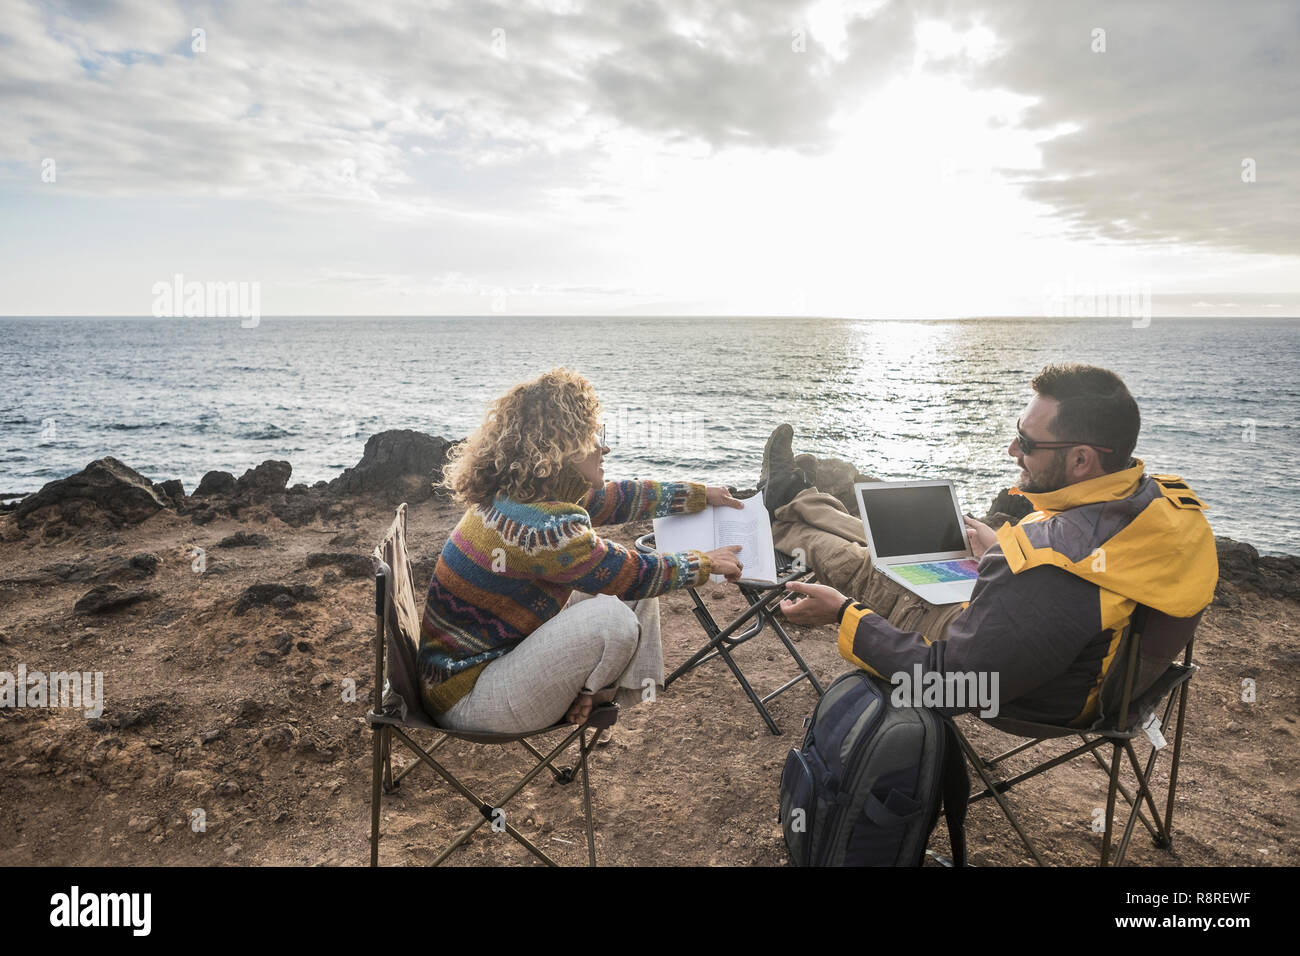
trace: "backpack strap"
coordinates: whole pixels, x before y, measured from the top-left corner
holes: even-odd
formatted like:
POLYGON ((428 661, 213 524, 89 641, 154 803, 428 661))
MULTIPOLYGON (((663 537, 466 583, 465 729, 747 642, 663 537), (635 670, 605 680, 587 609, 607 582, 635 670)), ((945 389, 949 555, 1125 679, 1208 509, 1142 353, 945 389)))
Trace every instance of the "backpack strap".
POLYGON ((969 802, 970 782, 962 752, 956 738, 956 732, 950 717, 942 717, 945 741, 942 774, 942 796, 944 813, 948 829, 954 866, 965 866, 967 858, 966 841, 964 826, 969 802))

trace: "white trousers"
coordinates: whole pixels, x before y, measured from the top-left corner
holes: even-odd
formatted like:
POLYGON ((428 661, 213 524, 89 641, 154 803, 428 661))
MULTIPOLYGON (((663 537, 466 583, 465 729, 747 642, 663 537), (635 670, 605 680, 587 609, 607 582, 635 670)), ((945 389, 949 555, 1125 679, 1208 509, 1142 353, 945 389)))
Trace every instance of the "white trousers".
POLYGON ((574 592, 561 612, 532 633, 514 649, 486 665, 471 691, 438 718, 438 724, 453 729, 510 733, 540 729, 561 721, 579 693, 614 689, 616 702, 625 707, 641 702, 649 681, 662 686, 664 676, 658 598, 625 603, 613 596, 574 592))

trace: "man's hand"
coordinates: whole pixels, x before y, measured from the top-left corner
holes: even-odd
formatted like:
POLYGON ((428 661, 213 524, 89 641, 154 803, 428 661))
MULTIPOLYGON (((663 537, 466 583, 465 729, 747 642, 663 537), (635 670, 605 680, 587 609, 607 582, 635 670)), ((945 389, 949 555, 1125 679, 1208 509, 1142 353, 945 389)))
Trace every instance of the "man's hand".
POLYGON ((726 487, 718 486, 706 486, 706 504, 714 506, 726 506, 738 509, 744 509, 744 501, 734 498, 726 487))
POLYGON ((997 535, 995 530, 986 524, 968 516, 963 515, 963 519, 966 526, 966 535, 975 558, 979 559, 997 542, 997 535))
POLYGON ((791 582, 786 585, 787 589, 802 596, 781 601, 780 607, 786 619, 792 623, 803 625, 810 625, 836 623, 839 609, 847 599, 845 595, 830 586, 798 582, 791 582))

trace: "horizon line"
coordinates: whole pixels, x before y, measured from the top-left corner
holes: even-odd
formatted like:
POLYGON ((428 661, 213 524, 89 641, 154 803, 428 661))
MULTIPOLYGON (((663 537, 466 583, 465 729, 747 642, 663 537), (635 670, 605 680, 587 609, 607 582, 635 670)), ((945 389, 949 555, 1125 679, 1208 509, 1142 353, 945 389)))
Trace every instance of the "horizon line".
MULTIPOLYGON (((258 315, 259 319, 441 319, 490 320, 549 319, 781 319, 828 321, 977 321, 1019 319, 1098 321, 1129 320, 1133 316, 1078 316, 1031 314, 945 315, 927 316, 873 316, 770 314, 698 313, 647 313, 625 314, 593 313, 530 313, 512 314, 490 313, 437 314, 385 313, 287 313, 258 315)), ((200 321, 246 319, 250 316, 161 316, 134 314, 83 314, 79 313, 37 314, 0 313, 0 319, 114 319, 137 320, 181 320, 200 321)), ((1266 314, 1184 314, 1152 315, 1151 319, 1300 319, 1300 313, 1266 314)))

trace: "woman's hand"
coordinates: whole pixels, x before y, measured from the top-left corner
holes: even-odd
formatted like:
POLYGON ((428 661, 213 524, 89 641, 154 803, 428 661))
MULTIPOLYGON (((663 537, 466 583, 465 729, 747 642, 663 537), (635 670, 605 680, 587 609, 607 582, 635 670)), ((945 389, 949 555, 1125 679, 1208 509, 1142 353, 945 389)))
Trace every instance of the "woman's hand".
POLYGON ((997 541, 997 535, 995 530, 986 524, 968 516, 963 515, 963 519, 966 526, 966 534, 973 554, 976 559, 980 559, 997 541))
POLYGON ((706 504, 716 506, 726 506, 743 510, 744 505, 743 501, 734 498, 726 487, 718 486, 706 486, 706 504))
POLYGON ((705 553, 711 564, 711 573, 723 575, 728 582, 734 583, 740 580, 743 566, 738 557, 738 553, 742 547, 738 545, 729 545, 705 553))
POLYGON ((780 602, 780 607, 786 619, 792 623, 803 625, 811 625, 833 623, 837 622, 839 609, 847 599, 845 595, 830 586, 799 582, 788 582, 786 588, 802 597, 790 598, 780 602))

